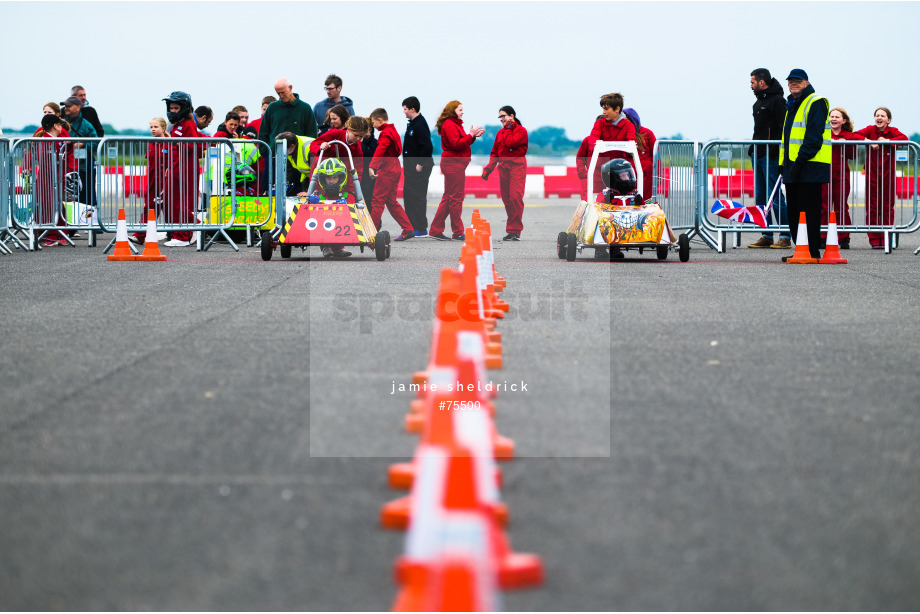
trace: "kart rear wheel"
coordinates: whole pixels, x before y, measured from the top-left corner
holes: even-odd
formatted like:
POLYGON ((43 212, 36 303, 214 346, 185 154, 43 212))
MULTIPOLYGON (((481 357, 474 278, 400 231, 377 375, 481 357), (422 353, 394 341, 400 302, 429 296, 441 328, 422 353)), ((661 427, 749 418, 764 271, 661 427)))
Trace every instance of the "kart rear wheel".
POLYGON ((678 248, 679 258, 681 262, 687 262, 689 259, 690 253, 689 239, 688 235, 684 233, 678 237, 678 248))
POLYGON ((669 246, 657 246, 657 258, 660 260, 666 260, 668 256, 669 252, 669 246))
POLYGON ((565 259, 567 251, 567 233, 563 231, 564 232, 560 232, 557 238, 557 254, 560 259, 565 259))
POLYGON ((271 260, 273 250, 271 232, 267 230, 261 232, 261 258, 265 261, 271 260))
POLYGON ((286 259, 291 257, 292 250, 292 246, 287 244, 280 244, 280 254, 282 258, 286 259))
POLYGON ((390 236, 388 231, 380 231, 375 238, 375 253, 377 261, 383 261, 387 258, 389 249, 390 236))
POLYGON ((568 233, 566 239, 566 244, 565 259, 570 262, 574 261, 576 259, 577 245, 576 235, 573 233, 568 233))

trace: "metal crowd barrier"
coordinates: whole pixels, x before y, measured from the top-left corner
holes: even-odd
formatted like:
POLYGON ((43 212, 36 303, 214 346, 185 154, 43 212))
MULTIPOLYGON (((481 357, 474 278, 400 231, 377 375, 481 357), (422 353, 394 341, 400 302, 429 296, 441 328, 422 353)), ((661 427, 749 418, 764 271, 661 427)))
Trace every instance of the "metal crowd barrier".
POLYGON ((193 138, 116 137, 103 139, 98 148, 99 163, 102 168, 99 191, 101 198, 98 214, 100 228, 105 232, 115 232, 118 210, 124 207, 129 233, 146 231, 147 212, 152 208, 156 212, 158 233, 189 232, 199 251, 207 250, 220 236, 235 250, 240 249, 226 232, 237 225, 247 231, 247 243, 251 245, 251 229, 269 223, 271 218, 270 199, 260 198, 261 189, 257 169, 246 168, 240 156, 244 144, 258 147, 260 152, 268 152, 267 145, 259 141, 232 140, 223 138, 193 138), (253 207, 242 213, 238 205, 247 198, 252 205, 257 198, 264 207, 253 207))
POLYGON ((5 243, 12 239, 11 230, 10 207, 11 181, 8 166, 9 162, 10 140, 6 138, 0 138, 0 254, 11 254, 12 250, 5 243))
POLYGON ((697 226, 697 210, 695 201, 696 143, 692 141, 674 141, 664 140, 656 142, 653 154, 653 192, 666 215, 671 228, 675 230, 690 230, 689 234, 692 238, 697 226))
POLYGON ((41 241, 53 239, 74 247, 73 240, 81 230, 89 233, 91 245, 93 234, 98 228, 94 214, 97 204, 95 147, 100 138, 82 138, 53 139, 42 137, 30 137, 14 141, 8 159, 8 174, 11 190, 10 214, 14 234, 22 234, 27 241, 22 246, 30 250, 41 249, 41 241))
MULTIPOLYGON (((900 234, 914 232, 919 228, 917 184, 920 145, 909 141, 840 141, 832 142, 832 158, 847 167, 823 191, 824 211, 835 210, 838 233, 878 233, 887 253, 897 246, 900 234), (844 186, 847 180, 850 187, 848 194, 844 186)), ((742 141, 710 141, 703 145, 698 158, 697 194, 700 235, 713 249, 725 253, 728 235, 733 235, 733 247, 740 247, 742 233, 789 232, 789 226, 775 216, 782 201, 775 204, 766 229, 747 223, 740 223, 718 217, 710 212, 713 201, 723 198, 731 200, 743 206, 757 205, 755 194, 762 186, 767 197, 772 189, 755 178, 754 167, 764 159, 747 155, 750 145, 779 144, 779 141, 746 140, 742 141)), ((826 214, 822 230, 827 231, 826 214)))

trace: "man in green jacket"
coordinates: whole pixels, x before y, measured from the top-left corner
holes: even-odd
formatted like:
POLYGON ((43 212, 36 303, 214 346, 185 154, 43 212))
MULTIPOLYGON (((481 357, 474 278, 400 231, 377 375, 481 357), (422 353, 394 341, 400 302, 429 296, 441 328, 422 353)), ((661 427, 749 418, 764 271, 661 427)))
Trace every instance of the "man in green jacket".
POLYGON ((259 139, 273 148, 275 139, 278 134, 288 131, 296 135, 313 137, 317 137, 317 129, 313 111, 310 105, 300 100, 298 94, 293 93, 292 86, 286 78, 280 78, 275 84, 275 90, 280 99, 270 104, 263 115, 259 130, 259 139))

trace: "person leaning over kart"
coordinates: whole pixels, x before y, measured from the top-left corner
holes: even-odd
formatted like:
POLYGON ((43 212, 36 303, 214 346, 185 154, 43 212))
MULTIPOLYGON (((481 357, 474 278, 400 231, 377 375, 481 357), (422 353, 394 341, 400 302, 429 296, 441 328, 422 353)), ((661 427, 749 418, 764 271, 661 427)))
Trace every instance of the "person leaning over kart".
MULTIPOLYGON (((627 160, 619 158, 607 162, 602 166, 601 175, 605 188, 602 193, 604 203, 611 204, 634 206, 641 207, 644 203, 643 197, 637 190, 637 178, 633 166, 627 160)), ((595 252, 595 257, 605 259, 609 257, 606 248, 597 248, 595 252)), ((617 247, 613 247, 612 259, 621 259, 625 257, 622 251, 617 247)))
MULTIPOLYGON (((311 195, 304 192, 298 193, 298 197, 308 196, 308 203, 313 204, 355 204, 355 194, 347 191, 348 179, 348 172, 344 163, 337 158, 331 157, 323 160, 315 170, 316 189, 311 195)), ((351 252, 344 250, 343 245, 331 245, 320 247, 324 258, 345 258, 351 256, 351 252)))

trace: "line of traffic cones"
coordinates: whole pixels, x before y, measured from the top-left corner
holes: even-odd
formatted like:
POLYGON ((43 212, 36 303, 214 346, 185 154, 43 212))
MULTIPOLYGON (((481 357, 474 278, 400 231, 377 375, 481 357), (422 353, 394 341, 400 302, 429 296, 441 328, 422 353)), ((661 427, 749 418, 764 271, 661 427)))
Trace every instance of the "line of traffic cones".
POLYGON ((498 496, 503 477, 495 461, 514 458, 515 442, 498 434, 494 420, 496 393, 486 381, 486 370, 503 368, 501 334, 494 329, 510 308, 499 296, 507 283, 495 272, 489 225, 476 210, 462 246, 458 270, 447 268, 441 270, 428 368, 412 377, 419 390, 405 419, 406 431, 422 434, 412 462, 391 465, 387 480, 393 488, 411 488, 408 495, 382 506, 380 523, 387 529, 408 530, 405 554, 398 559, 395 572, 400 589, 393 606, 393 611, 487 611, 501 608, 499 590, 535 586, 543 583, 543 562, 537 555, 513 552, 504 529, 510 513, 498 496))
POLYGON ((155 209, 149 209, 145 241, 143 253, 139 255, 134 255, 128 236, 125 212, 124 208, 119 208, 116 230, 116 240, 114 249, 112 254, 107 256, 107 261, 146 261, 151 262, 168 260, 166 256, 160 252, 157 240, 156 219, 155 209))
POLYGON ((804 211, 800 213, 794 252, 792 256, 785 259, 786 264, 847 264, 847 260, 842 255, 839 248, 836 214, 832 209, 829 213, 825 252, 821 258, 813 258, 809 249, 806 216, 804 211))

